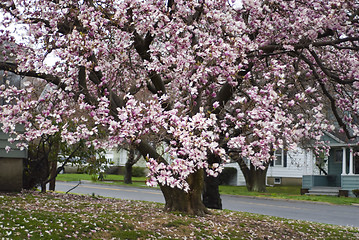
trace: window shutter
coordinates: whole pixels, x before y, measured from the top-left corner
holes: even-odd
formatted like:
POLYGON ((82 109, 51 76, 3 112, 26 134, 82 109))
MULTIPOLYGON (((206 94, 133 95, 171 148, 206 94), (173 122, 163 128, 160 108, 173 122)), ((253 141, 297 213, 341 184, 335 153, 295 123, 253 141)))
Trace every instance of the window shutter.
POLYGON ((285 149, 283 152, 283 167, 287 167, 287 152, 285 149))

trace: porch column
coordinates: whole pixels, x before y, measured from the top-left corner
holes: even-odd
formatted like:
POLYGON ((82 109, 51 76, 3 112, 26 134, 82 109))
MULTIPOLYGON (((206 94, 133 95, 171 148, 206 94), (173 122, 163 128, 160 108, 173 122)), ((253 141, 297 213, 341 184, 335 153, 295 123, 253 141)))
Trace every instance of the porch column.
POLYGON ((347 174, 346 171, 346 149, 345 147, 341 148, 343 149, 343 153, 342 156, 343 154, 342 165, 342 175, 346 175, 347 174))
POLYGON ((353 148, 350 148, 350 152, 349 167, 349 174, 347 175, 351 175, 355 174, 353 172, 354 167, 353 160, 353 148))
POLYGON ((315 164, 316 160, 315 156, 311 151, 310 156, 311 165, 310 163, 311 167, 311 175, 315 175, 315 170, 316 166, 315 164))
POLYGON ((308 159, 307 150, 304 149, 303 152, 304 150, 304 175, 307 175, 308 165, 307 161, 308 159))

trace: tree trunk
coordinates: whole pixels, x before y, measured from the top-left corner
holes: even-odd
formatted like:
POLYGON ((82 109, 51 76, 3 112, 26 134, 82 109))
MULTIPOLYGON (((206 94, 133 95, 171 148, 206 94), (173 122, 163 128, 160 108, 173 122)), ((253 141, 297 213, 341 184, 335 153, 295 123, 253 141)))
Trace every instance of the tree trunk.
POLYGON ((55 135, 54 141, 49 141, 49 151, 47 159, 47 161, 50 161, 50 175, 49 190, 55 191, 55 185, 57 173, 57 160, 60 149, 60 143, 59 145, 60 140, 58 134, 56 137, 55 135))
POLYGON ((128 158, 125 165, 125 170, 124 183, 128 184, 132 184, 132 168, 135 163, 137 163, 141 156, 140 153, 135 159, 135 149, 131 148, 130 147, 128 158))
POLYGON ((44 169, 41 172, 42 176, 41 177, 41 193, 46 193, 46 184, 47 184, 46 180, 48 179, 49 175, 49 162, 47 156, 45 156, 40 159, 40 160, 43 165, 40 167, 44 169))
MULTIPOLYGON (((201 216, 210 213, 203 203, 202 201, 202 197, 204 181, 204 177, 203 168, 189 175, 187 179, 190 189, 188 193, 180 189, 167 186, 160 185, 160 187, 165 199, 165 211, 178 211, 189 214, 195 215, 199 215, 201 216)), ((141 141, 136 147, 144 157, 148 156, 155 159, 159 162, 166 164, 168 164, 165 159, 156 152, 155 148, 145 141, 141 141)))
POLYGON ((127 184, 132 184, 132 167, 133 165, 127 161, 125 165, 125 170, 124 183, 127 184))
POLYGON ((222 204, 220 195, 219 190, 219 181, 218 177, 207 176, 205 172, 204 181, 203 201, 203 202, 206 207, 208 208, 217 209, 222 209, 222 204))
MULTIPOLYGON (((217 177, 207 176, 206 172, 205 174, 204 172, 204 184, 203 197, 203 201, 204 205, 208 208, 217 209, 222 209, 222 204, 219 191, 219 178, 217 177)), ((210 165, 214 163, 219 163, 221 159, 217 156, 213 154, 209 153, 208 156, 208 162, 210 165)))
POLYGON ((262 169, 255 167, 251 162, 249 168, 243 159, 239 157, 233 156, 231 156, 239 165, 242 172, 244 176, 246 182, 246 186, 248 191, 263 192, 267 191, 266 190, 266 176, 268 168, 269 165, 267 163, 264 169, 262 169))
POLYGON ((49 190, 51 191, 55 191, 55 186, 57 171, 57 162, 56 160, 51 162, 51 167, 50 178, 51 180, 49 184, 49 190))
POLYGON ((165 199, 165 211, 178 211, 189 214, 202 216, 206 214, 210 213, 202 201, 202 195, 204 178, 203 169, 201 169, 194 173, 189 176, 187 180, 190 186, 190 189, 188 193, 184 191, 177 188, 173 188, 166 186, 160 186, 165 199))
POLYGON ((245 177, 246 179, 246 183, 247 189, 248 191, 261 192, 265 192, 266 190, 266 175, 268 167, 267 167, 263 170, 259 168, 255 168, 252 164, 251 166, 250 172, 249 176, 245 177))

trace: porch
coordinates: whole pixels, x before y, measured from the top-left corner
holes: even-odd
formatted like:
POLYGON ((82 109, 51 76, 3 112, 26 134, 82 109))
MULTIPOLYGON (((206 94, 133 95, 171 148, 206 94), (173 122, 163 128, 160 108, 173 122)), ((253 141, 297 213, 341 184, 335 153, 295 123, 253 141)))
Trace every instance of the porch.
MULTIPOLYGON (((334 189, 338 190, 338 194, 340 194, 339 192, 348 192, 348 196, 353 197, 355 196, 352 192, 353 189, 359 189, 359 156, 354 153, 359 151, 359 149, 355 149, 354 146, 348 146, 344 147, 340 146, 332 146, 329 156, 327 160, 327 170, 326 175, 315 174, 313 170, 311 174, 304 174, 302 180, 302 187, 303 191, 310 191, 314 192, 314 188, 315 189, 319 187, 325 187, 322 189, 328 189, 328 193, 334 189)), ((314 167, 318 160, 312 160, 312 169, 316 167, 314 167)), ((323 191, 323 195, 326 193, 323 191)))

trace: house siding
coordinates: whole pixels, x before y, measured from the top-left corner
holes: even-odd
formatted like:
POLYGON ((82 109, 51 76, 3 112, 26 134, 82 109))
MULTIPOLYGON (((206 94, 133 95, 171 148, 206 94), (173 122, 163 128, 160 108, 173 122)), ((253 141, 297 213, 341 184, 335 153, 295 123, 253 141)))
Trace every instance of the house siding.
POLYGON ((224 166, 227 168, 235 168, 237 171, 237 173, 235 177, 232 177, 234 178, 230 180, 230 185, 237 186, 242 186, 246 185, 245 179, 239 166, 238 163, 229 163, 224 166))
MULTIPOLYGON (((12 143, 12 144, 8 142, 9 135, 0 130, 0 159, 1 157, 6 158, 27 158, 27 152, 24 148, 24 150, 20 150, 20 149, 16 147, 17 142, 12 143), (11 148, 12 149, 8 152, 6 152, 5 148, 6 146, 10 146, 11 148)), ((16 125, 15 131, 22 133, 24 132, 24 127, 20 125, 18 125, 17 127, 16 125)), ((0 124, 0 129, 2 126, 2 124, 0 124)))
POLYGON ((305 189, 309 189, 313 187, 313 175, 303 175, 302 180, 302 188, 305 189))
POLYGON ((15 158, 2 158, 4 157, 0 158, 0 191, 12 192, 13 191, 21 191, 23 184, 23 159, 15 158))
POLYGON ((348 190, 349 196, 354 197, 355 197, 353 193, 352 194, 352 190, 357 189, 359 189, 359 175, 343 175, 345 176, 341 176, 342 185, 342 189, 344 190, 348 190))
MULTIPOLYGON (((286 167, 282 166, 269 166, 267 173, 267 185, 274 185, 274 178, 281 178, 281 185, 302 185, 302 177, 304 172, 308 170, 311 174, 314 170, 312 166, 313 156, 311 152, 300 148, 295 149, 297 150, 289 151, 287 153, 287 162, 286 167)), ((237 174, 236 179, 232 181, 233 185, 246 185, 245 179, 239 166, 238 163, 230 163, 225 165, 225 167, 232 167, 237 169, 237 174)))
POLYGON ((309 164, 311 166, 311 155, 303 149, 297 148, 296 150, 288 151, 287 154, 287 159, 286 166, 270 166, 267 173, 267 184, 274 185, 274 178, 281 178, 281 185, 302 185, 302 178, 303 172, 309 164))
MULTIPOLYGON (((27 158, 27 149, 21 150, 16 147, 16 142, 11 145, 8 141, 9 135, 4 133, 0 129, 0 191, 21 191, 23 184, 23 159, 27 158), (10 146, 11 149, 8 153, 5 149, 6 146, 10 146)), ((23 132, 24 130, 23 126, 19 125, 14 129, 18 132, 23 132)), ((0 123, 0 127, 2 126, 0 123)))

